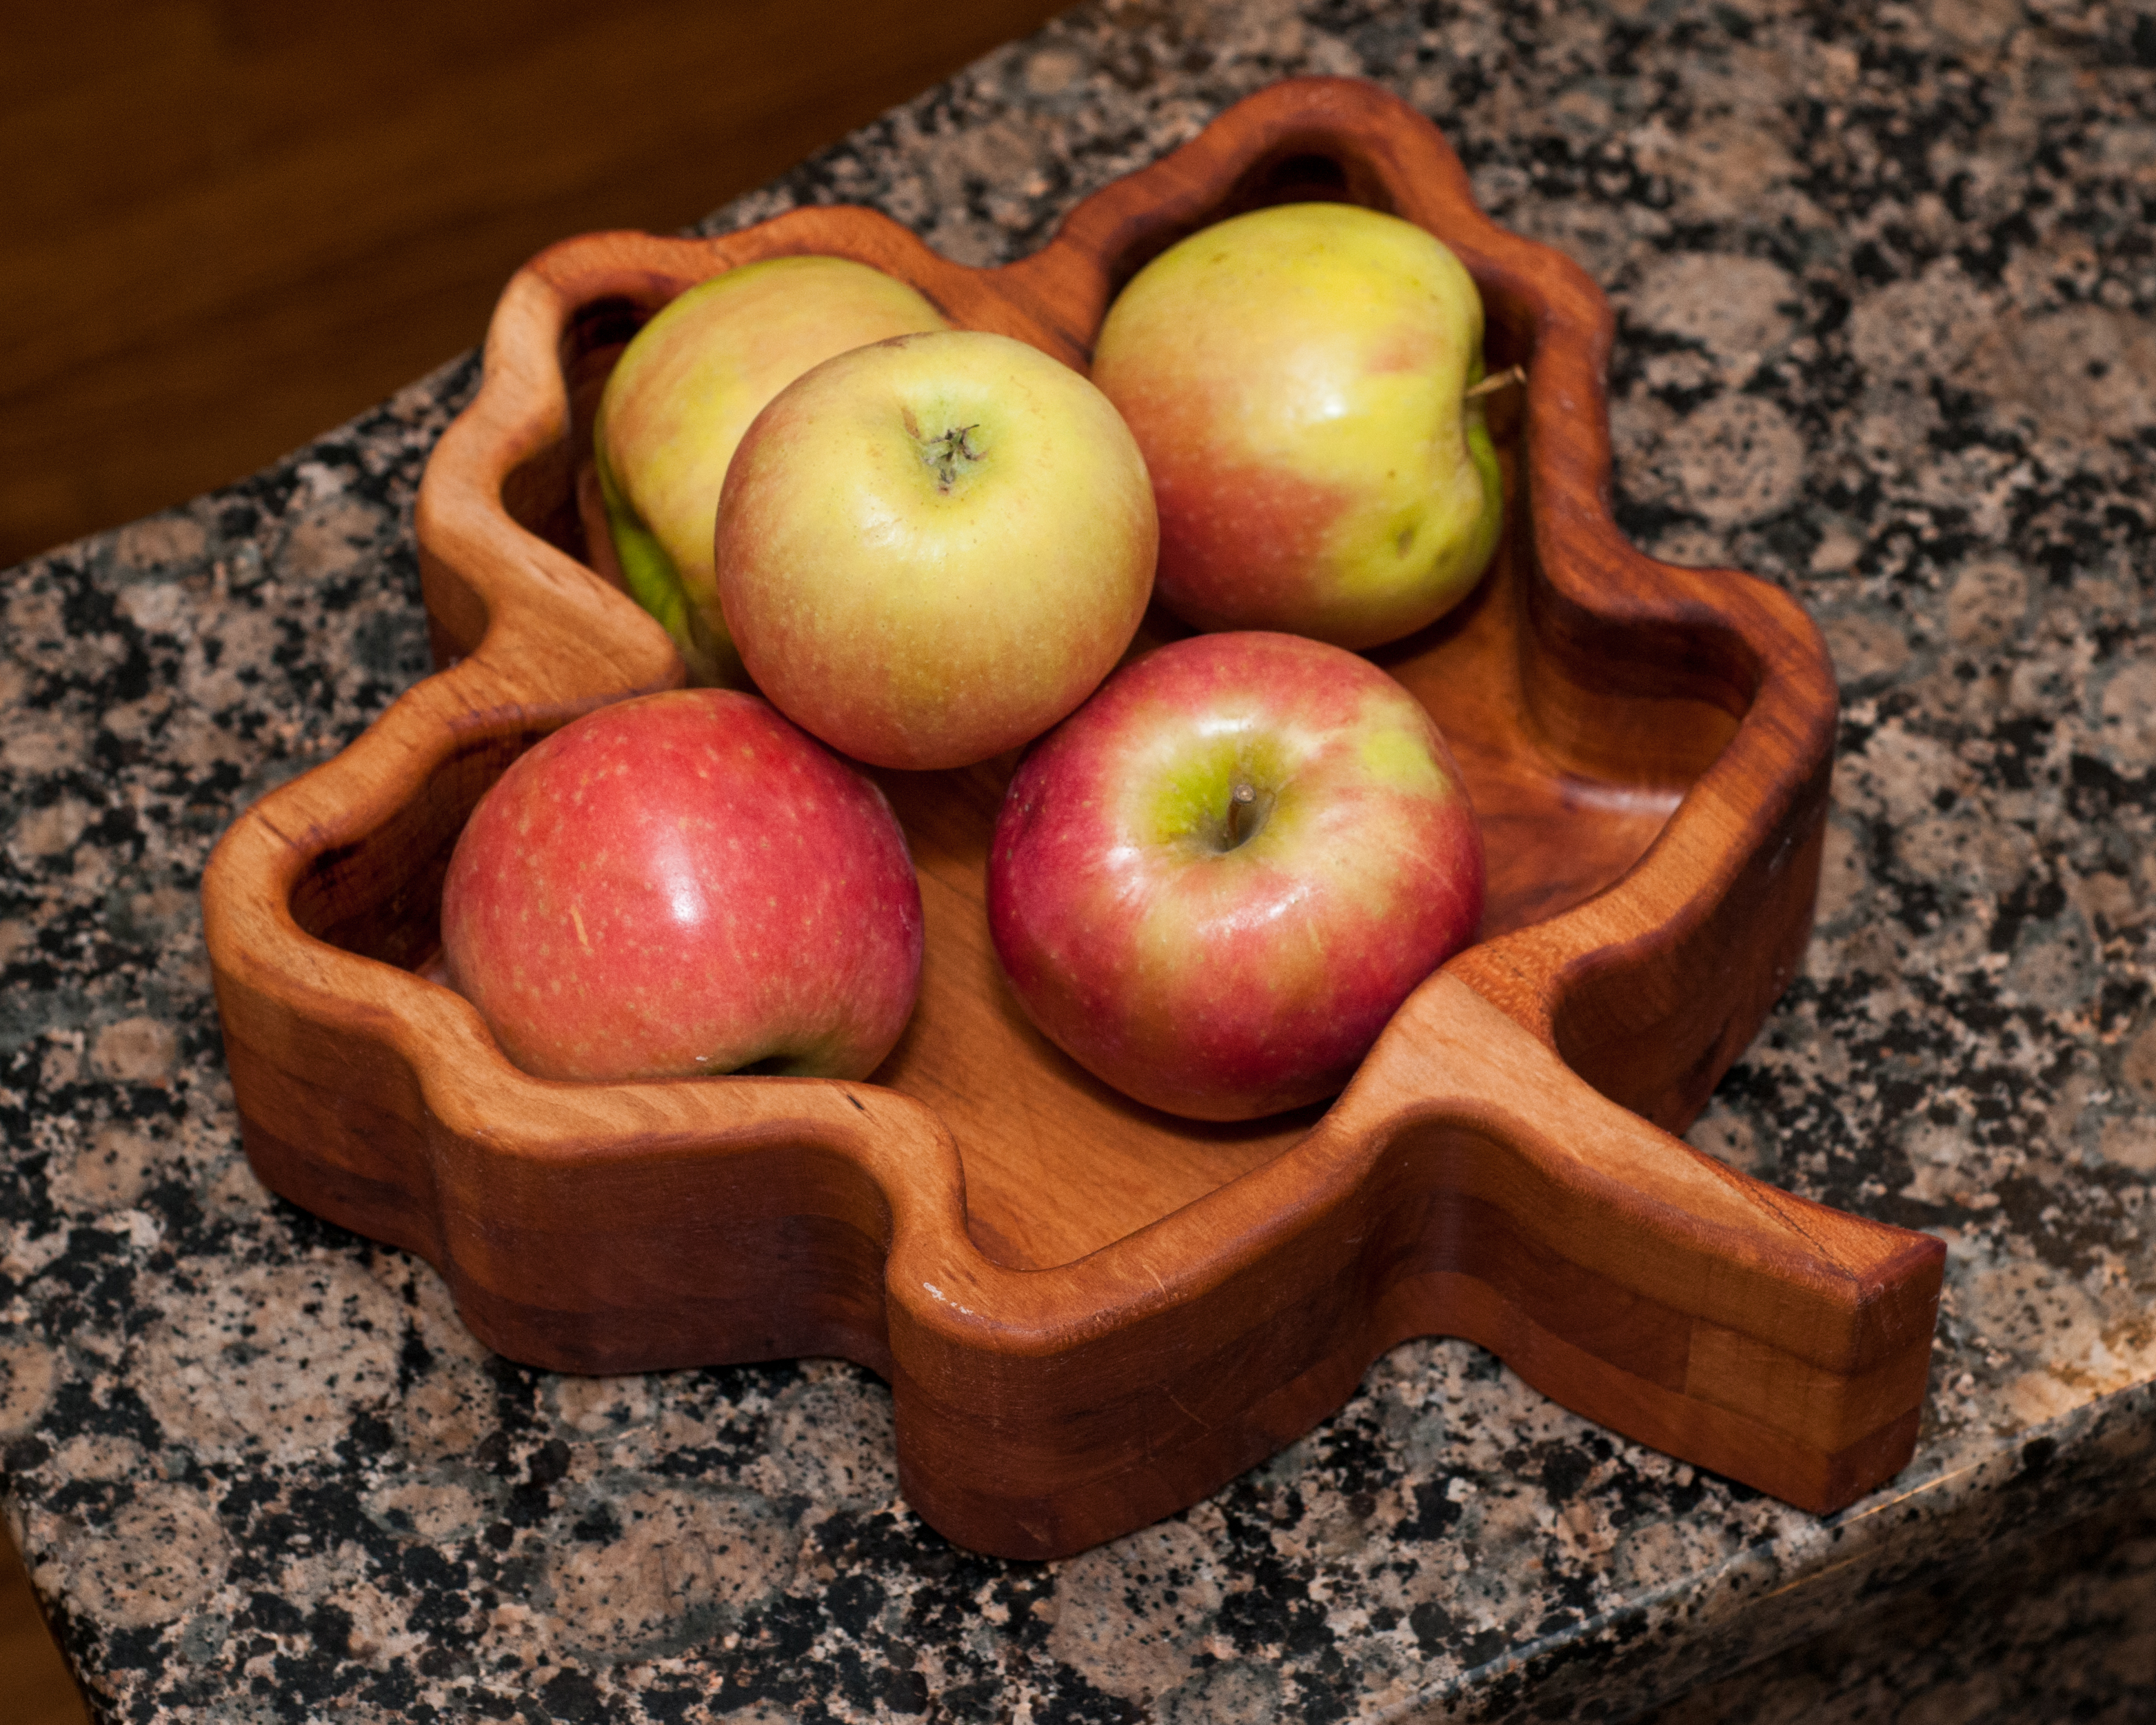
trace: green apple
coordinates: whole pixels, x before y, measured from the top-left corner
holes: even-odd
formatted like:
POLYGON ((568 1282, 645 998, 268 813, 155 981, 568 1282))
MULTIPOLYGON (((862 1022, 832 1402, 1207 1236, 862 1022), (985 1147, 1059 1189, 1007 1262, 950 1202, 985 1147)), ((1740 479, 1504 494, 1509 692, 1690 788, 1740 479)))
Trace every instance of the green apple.
POLYGON ((1162 522, 1158 591, 1164 604, 1198 628, 1281 629, 1358 649, 1395 639, 1428 624, 1471 592, 1492 555, 1502 520, 1502 481, 1480 400, 1466 393, 1482 377, 1483 305, 1471 275, 1441 241, 1407 221, 1347 204, 1313 203, 1265 208, 1203 229, 1158 255, 1129 283, 1111 308, 1096 341, 1092 377, 1130 424, 1150 466, 1162 522))
POLYGON ((897 335, 947 327, 937 309, 911 287, 866 264, 832 256, 778 258, 728 271, 690 288, 659 311, 624 349, 603 393, 593 430, 594 458, 614 550, 632 596, 665 625, 682 652, 692 683, 740 685, 746 680, 718 607, 711 548, 717 497, 741 434, 773 396, 803 372, 838 353, 897 335))
POLYGON ((793 721, 851 757, 880 766, 927 769, 968 765, 1024 743, 1075 709, 1111 670, 1134 635, 1150 596, 1158 536, 1153 501, 1140 451, 1111 404, 1079 372, 1021 341, 986 332, 953 331, 898 337, 829 359, 783 390, 750 427, 728 471, 718 511, 716 557, 724 619, 757 686, 793 721))

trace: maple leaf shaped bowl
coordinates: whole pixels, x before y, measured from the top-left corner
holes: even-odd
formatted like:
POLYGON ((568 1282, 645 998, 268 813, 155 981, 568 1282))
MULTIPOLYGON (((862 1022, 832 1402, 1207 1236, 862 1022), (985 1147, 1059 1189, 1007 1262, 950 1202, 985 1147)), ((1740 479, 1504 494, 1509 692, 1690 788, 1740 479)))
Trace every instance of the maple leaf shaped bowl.
POLYGON ((323 1217, 428 1258, 478 1337, 508 1357, 564 1372, 612 1373, 819 1354, 854 1359, 891 1384, 901 1487, 923 1519, 965 1546, 1026 1558, 1070 1553, 1193 1503, 1335 1410, 1380 1351, 1418 1333, 1470 1337, 1556 1400, 1630 1437, 1818 1512, 1838 1507, 1900 1470, 1914 1449, 1944 1255, 1936 1240, 1826 1209, 1731 1170, 1677 1140, 1790 978, 1810 928, 1837 701, 1819 634, 1793 600, 1744 574, 1664 566, 1627 545, 1611 519, 1604 371, 1614 322, 1599 289, 1559 253, 1502 231, 1476 207, 1461 165, 1425 119, 1370 85, 1307 79, 1247 99, 1185 146, 1085 200, 1041 252, 997 270, 959 267, 873 211, 807 208, 716 240, 590 234, 543 251, 508 284, 488 334, 483 387, 430 458, 416 520, 436 673, 407 692, 349 749, 249 809, 220 843, 203 882, 207 939, 246 1151, 264 1183, 323 1217), (1490 370, 1524 363, 1527 383, 1490 402, 1508 492, 1503 543, 1472 599, 1423 633, 1372 655, 1434 711, 1455 752, 1486 837, 1489 901, 1481 935, 1412 995, 1331 1106, 1226 1127, 1158 1115, 1100 1086, 1033 1032, 997 973, 983 905, 987 839, 1010 761, 943 774, 879 774, 910 839, 923 892, 927 947, 920 1006, 873 1082, 751 1077, 615 1085, 550 1083, 511 1065, 470 1004, 437 981, 440 881, 465 816, 516 754, 579 712, 682 679, 668 637, 619 589, 588 472, 591 408, 623 341, 672 295, 713 273, 783 253, 851 256, 912 283, 959 326, 1008 332, 1080 368, 1113 292, 1168 244, 1231 213, 1306 198, 1344 198, 1419 223, 1460 254, 1485 297, 1490 370))

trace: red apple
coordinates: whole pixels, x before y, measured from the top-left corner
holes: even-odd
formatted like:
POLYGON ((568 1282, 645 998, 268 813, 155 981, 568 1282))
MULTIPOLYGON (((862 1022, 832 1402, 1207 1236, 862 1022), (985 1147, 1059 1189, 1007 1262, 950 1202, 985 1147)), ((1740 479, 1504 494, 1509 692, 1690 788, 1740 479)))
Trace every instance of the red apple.
POLYGON ((1485 873, 1480 834, 1455 762, 1429 714, 1402 686, 1355 654, 1300 637, 1254 632, 1199 636, 1167 645, 1125 667, 1023 759, 999 811, 988 860, 988 905, 993 945, 1017 997, 1039 1029, 1086 1069, 1135 1099, 1176 1114, 1218 1121, 1255 1117, 1336 1093, 1409 993, 1477 931, 1485 873))
POLYGON ((1131 424, 1152 471, 1162 523, 1158 594, 1165 606, 1199 628, 1283 629, 1358 648, 1393 639, 1424 626, 1471 592, 1492 554, 1502 522, 1502 483, 1480 400, 1465 393, 1482 375, 1483 309, 1474 280, 1446 246, 1414 223, 1353 206, 1324 203, 1264 208, 1199 231, 1156 258, 1117 295, 1096 341, 1092 377, 1131 424))
POLYGON ((896 338, 828 360, 781 391, 742 436, 721 495, 715 539, 719 593, 726 621, 751 677, 782 711, 838 749, 880 766, 929 769, 967 765, 1026 742, 1076 707, 1115 665, 1134 634, 1151 593, 1158 521, 1143 460, 1114 408, 1080 374, 1028 345, 996 334, 957 331, 896 338))
POLYGON ((741 1070, 863 1079, 878 1065, 901 1033, 916 995, 924 941, 920 896, 903 836, 879 789, 755 696, 725 690, 661 693, 601 709, 573 721, 519 757, 475 809, 457 844, 444 884, 440 921, 451 983, 475 1004, 511 1060, 537 1076, 617 1081, 741 1070))

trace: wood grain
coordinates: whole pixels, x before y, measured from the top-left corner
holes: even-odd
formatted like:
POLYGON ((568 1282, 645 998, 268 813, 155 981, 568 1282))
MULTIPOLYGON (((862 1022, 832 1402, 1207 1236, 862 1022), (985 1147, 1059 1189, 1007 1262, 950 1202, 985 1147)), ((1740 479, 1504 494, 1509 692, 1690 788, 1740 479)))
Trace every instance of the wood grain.
POLYGON ((364 8, 282 7, 249 0, 85 0, 71 7, 11 8, 0 74, 0 158, 17 166, 0 194, 0 302, 8 308, 0 376, 0 566, 235 480, 364 409, 479 341, 501 281, 534 249, 562 234, 606 226, 683 227, 1049 18, 1055 0, 947 0, 930 10, 898 0, 633 0, 601 8, 557 0, 381 1, 364 8))
POLYGON ((597 1373, 814 1353, 859 1359, 892 1382, 902 1486, 923 1517, 961 1543, 1027 1558, 1070 1553, 1188 1504, 1336 1409, 1375 1353, 1408 1334, 1442 1332, 1482 1342, 1551 1396, 1623 1432, 1816 1511, 1837 1507, 1901 1467, 1913 1445, 1944 1253, 1934 1240, 1824 1210, 1732 1172, 1667 1135, 1689 1121, 1786 983, 1810 929, 1836 698, 1817 631, 1785 595, 1740 574, 1657 565, 1624 543, 1606 511, 1608 305, 1562 255, 1498 230, 1474 206, 1460 164, 1425 121, 1368 85, 1313 79, 1252 97, 1181 151, 1085 203, 1042 254, 996 271, 962 269, 870 212, 805 209, 720 242, 596 234, 548 249, 511 282, 490 335, 486 386, 433 457, 417 516, 429 608, 444 665, 341 757, 268 797, 223 840, 204 881, 205 924, 249 1154, 270 1185, 344 1224, 421 1252, 442 1270, 476 1334, 519 1359, 597 1373), (1489 831, 1492 887, 1483 937, 1415 993, 1332 1107, 1235 1128, 1170 1120, 1106 1091, 1032 1034, 994 973, 981 909, 983 846, 1009 761, 953 774, 881 776, 916 850, 931 944, 915 1022, 872 1085, 758 1079, 588 1087, 541 1082, 508 1065, 470 1004, 428 978, 439 870, 469 808, 518 749, 591 705, 681 676, 663 633, 588 563, 579 494, 589 388, 628 328, 692 281, 759 257, 809 250, 860 258, 914 283, 959 324, 1005 331, 1081 366, 1109 297, 1147 256, 1218 216, 1283 197, 1349 197, 1426 225, 1461 254, 1490 307, 1490 364, 1527 363, 1530 385, 1493 413, 1511 511, 1494 569, 1462 610, 1378 656, 1447 729, 1489 831))

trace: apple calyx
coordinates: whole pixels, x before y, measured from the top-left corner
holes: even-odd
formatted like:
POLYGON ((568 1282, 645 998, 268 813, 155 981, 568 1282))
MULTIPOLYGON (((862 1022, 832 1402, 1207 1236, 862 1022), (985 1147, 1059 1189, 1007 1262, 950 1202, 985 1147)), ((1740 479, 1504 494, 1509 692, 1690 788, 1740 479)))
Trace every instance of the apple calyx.
POLYGON ((981 429, 979 423, 950 427, 936 437, 923 438, 917 418, 910 408, 903 412, 903 422, 909 434, 916 439, 922 463, 935 475, 939 494, 948 495, 961 480, 978 465, 986 453, 973 444, 971 435, 981 429))

